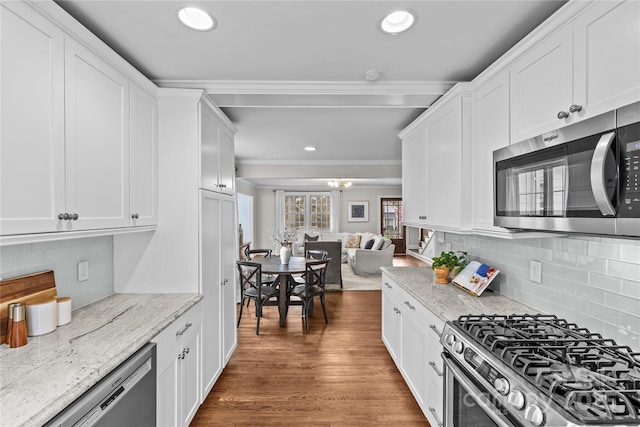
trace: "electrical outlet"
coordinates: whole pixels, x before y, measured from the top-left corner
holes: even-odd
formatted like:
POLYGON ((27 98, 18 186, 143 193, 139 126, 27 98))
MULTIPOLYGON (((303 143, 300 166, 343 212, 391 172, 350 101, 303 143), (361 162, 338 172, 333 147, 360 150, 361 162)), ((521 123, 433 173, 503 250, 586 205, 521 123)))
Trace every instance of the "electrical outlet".
POLYGON ((87 261, 80 261, 78 264, 78 282, 87 281, 89 278, 89 262, 87 261))
POLYGON ((532 260, 530 262, 530 280, 536 283, 541 283, 541 262, 532 260))

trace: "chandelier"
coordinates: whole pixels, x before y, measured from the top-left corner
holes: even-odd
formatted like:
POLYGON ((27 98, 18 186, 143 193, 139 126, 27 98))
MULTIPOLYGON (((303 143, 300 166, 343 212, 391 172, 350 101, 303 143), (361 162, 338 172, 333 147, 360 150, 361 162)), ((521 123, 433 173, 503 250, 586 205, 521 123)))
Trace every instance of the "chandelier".
POLYGON ((352 182, 350 181, 336 180, 332 181, 329 181, 328 184, 329 186, 337 188, 340 187, 348 188, 349 187, 352 185, 352 182))

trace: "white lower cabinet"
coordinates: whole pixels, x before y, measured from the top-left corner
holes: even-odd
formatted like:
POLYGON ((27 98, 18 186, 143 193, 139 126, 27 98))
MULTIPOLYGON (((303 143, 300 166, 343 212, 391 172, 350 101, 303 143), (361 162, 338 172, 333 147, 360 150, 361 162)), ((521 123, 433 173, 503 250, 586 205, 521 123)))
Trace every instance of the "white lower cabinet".
POLYGON ((441 426, 443 410, 443 364, 440 354, 442 348, 438 340, 438 335, 442 330, 444 323, 408 293, 397 283, 383 273, 382 278, 382 338, 391 356, 425 415, 432 426, 441 426))
POLYGON ((195 415, 200 404, 201 321, 202 311, 201 302, 197 304, 181 316, 159 334, 152 340, 157 346, 157 383, 156 402, 157 426, 188 426, 195 415))

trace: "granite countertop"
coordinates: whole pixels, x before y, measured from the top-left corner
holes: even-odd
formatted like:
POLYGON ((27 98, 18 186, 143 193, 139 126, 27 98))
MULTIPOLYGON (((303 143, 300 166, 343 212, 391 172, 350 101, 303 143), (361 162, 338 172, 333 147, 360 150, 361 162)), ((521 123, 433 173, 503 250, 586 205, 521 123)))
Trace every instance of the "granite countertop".
POLYGON ((382 267, 382 271, 397 283, 443 321, 456 320, 459 316, 469 314, 537 314, 539 311, 500 294, 485 291, 480 297, 476 297, 452 285, 435 284, 433 280, 433 270, 429 267, 382 267))
POLYGON ((0 426, 42 425, 52 418, 149 341, 202 298, 199 294, 115 294, 72 312, 72 320, 69 324, 58 327, 54 332, 38 337, 29 337, 27 346, 12 349, 7 345, 0 346, 0 426))

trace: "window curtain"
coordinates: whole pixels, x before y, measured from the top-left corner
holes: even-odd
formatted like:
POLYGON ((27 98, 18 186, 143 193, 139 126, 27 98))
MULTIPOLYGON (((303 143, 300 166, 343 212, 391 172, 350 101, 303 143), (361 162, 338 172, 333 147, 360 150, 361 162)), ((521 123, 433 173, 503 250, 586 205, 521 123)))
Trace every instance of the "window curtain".
POLYGON ((330 192, 331 206, 330 231, 335 233, 339 232, 340 225, 341 219, 340 215, 341 213, 341 191, 335 190, 330 192))
POLYGON ((275 190, 275 224, 276 230, 283 230, 285 225, 284 220, 285 192, 282 190, 275 190))

